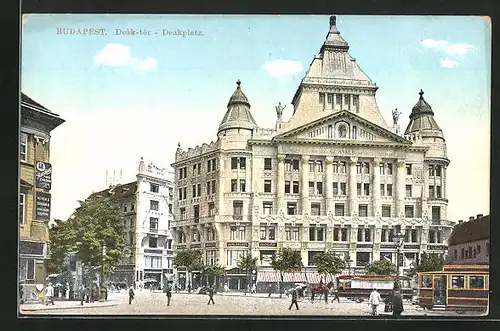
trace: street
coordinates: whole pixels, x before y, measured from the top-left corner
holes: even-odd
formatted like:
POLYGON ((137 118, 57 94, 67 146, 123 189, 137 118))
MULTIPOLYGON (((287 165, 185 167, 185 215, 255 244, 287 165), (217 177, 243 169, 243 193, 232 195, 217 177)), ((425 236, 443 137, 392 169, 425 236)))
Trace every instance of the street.
MULTIPOLYGON (((208 296, 199 294, 173 293, 171 306, 167 306, 165 294, 156 292, 142 291, 137 291, 135 300, 129 306, 127 293, 110 293, 108 302, 115 304, 101 307, 83 307, 68 306, 69 303, 56 303, 56 306, 49 306, 39 305, 39 310, 22 311, 28 315, 130 315, 251 315, 278 315, 287 316, 306 315, 329 316, 369 316, 371 310, 367 302, 357 303, 341 299, 340 303, 336 302, 332 303, 330 299, 328 304, 318 300, 313 304, 307 299, 300 300, 298 312, 293 306, 292 310, 287 309, 292 301, 284 295, 281 300, 276 293, 269 299, 266 294, 253 294, 245 296, 241 294, 218 294, 214 296, 215 305, 207 305, 208 296)), ((461 316, 456 313, 443 311, 426 311, 405 301, 405 311, 402 316, 461 316)), ((383 304, 379 308, 379 312, 383 314, 383 304)))

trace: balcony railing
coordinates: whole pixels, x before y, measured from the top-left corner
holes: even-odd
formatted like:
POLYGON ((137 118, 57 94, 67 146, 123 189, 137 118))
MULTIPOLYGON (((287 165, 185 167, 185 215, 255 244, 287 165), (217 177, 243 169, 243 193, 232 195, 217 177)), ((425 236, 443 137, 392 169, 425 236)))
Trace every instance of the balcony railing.
POLYGON ((149 228, 149 232, 154 233, 158 233, 158 228, 149 228))

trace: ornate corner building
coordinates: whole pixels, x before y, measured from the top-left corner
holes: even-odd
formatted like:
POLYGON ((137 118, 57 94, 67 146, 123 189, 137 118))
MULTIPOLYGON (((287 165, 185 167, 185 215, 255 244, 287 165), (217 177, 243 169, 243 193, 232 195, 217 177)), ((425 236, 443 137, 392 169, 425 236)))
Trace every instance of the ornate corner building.
POLYGON ((379 111, 375 96, 378 88, 359 67, 356 61, 348 52, 349 46, 337 30, 335 17, 330 17, 330 28, 325 41, 299 86, 293 98, 293 114, 289 121, 283 121, 281 104, 276 107, 277 119, 275 128, 259 128, 251 113, 249 100, 243 92, 239 82, 227 105, 227 110, 218 129, 216 141, 183 151, 179 143, 174 162, 176 191, 174 234, 174 249, 203 249, 206 264, 222 264, 228 269, 235 267, 239 256, 249 254, 258 258, 261 271, 269 265, 271 256, 281 247, 289 247, 301 251, 303 263, 314 269, 314 256, 320 252, 332 251, 350 261, 352 271, 362 272, 366 264, 382 259, 396 260, 396 249, 391 238, 394 233, 403 232, 406 240, 401 250, 403 268, 418 260, 421 251, 445 254, 453 223, 447 220, 446 174, 449 163, 444 136, 434 118, 434 113, 421 91, 417 102, 412 110, 406 130, 402 133, 397 123, 400 113, 393 111, 393 125, 389 126, 379 111))
POLYGON ((125 228, 124 227, 125 244, 122 257, 115 271, 106 279, 112 282, 125 282, 129 286, 141 284, 156 285, 162 288, 165 281, 173 276, 172 257, 172 243, 173 239, 169 229, 173 218, 173 174, 165 168, 161 168, 152 163, 146 164, 142 157, 138 169, 137 180, 126 184, 115 185, 106 190, 93 193, 88 197, 109 197, 119 206, 124 216, 125 228))
POLYGON ((48 223, 50 219, 52 167, 49 162, 50 150, 50 132, 65 122, 59 116, 21 92, 20 155, 20 180, 19 213, 19 279, 23 286, 26 300, 38 299, 37 293, 33 286, 44 284, 47 277, 46 270, 44 263, 48 255, 48 223))

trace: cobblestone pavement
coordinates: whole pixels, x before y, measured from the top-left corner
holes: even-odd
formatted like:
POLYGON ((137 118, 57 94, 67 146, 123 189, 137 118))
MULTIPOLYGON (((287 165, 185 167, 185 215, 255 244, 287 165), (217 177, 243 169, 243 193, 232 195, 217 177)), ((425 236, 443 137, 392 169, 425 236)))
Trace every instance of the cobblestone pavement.
MULTIPOLYGON (((344 300, 337 302, 325 304, 323 300, 312 303, 305 298, 299 304, 299 310, 295 310, 295 306, 289 311, 290 299, 285 297, 281 299, 276 296, 269 298, 265 295, 229 295, 219 294, 214 296, 215 305, 207 305, 208 296, 199 294, 174 293, 172 299, 171 306, 167 306, 166 297, 163 293, 142 292, 137 291, 135 300, 129 306, 127 293, 118 293, 112 298, 117 305, 109 307, 89 307, 70 309, 56 309, 32 311, 23 311, 28 315, 49 315, 53 314, 64 315, 175 315, 227 315, 231 316, 238 315, 272 315, 293 316, 300 315, 335 316, 343 315, 354 316, 370 316, 371 310, 367 302, 360 303, 344 300)), ((404 316, 460 316, 452 312, 443 312, 425 311, 419 307, 412 305, 408 302, 405 306, 404 316)), ((379 311, 383 314, 383 305, 381 305, 379 311)))

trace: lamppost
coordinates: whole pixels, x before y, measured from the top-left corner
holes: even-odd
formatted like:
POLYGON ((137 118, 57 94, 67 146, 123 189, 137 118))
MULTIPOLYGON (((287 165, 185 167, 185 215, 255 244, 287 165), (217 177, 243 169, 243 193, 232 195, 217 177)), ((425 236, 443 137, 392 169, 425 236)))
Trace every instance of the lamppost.
POLYGON ((254 270, 256 269, 252 270, 252 286, 256 281, 256 270, 254 270))
POLYGON ((100 291, 99 302, 104 302, 105 300, 105 291, 106 291, 104 287, 105 287, 104 278, 104 267, 106 251, 106 245, 104 239, 101 243, 102 251, 101 250, 102 256, 100 272, 100 291))
POLYGON ((347 255, 345 258, 345 262, 347 263, 348 267, 348 273, 350 277, 351 274, 351 263, 354 262, 350 259, 350 255, 347 255))
POLYGON ((397 268, 396 277, 395 288, 400 288, 399 277, 399 256, 400 250, 403 244, 405 236, 401 233, 398 232, 398 233, 394 235, 392 239, 394 243, 396 246, 397 251, 396 256, 396 270, 397 268))

